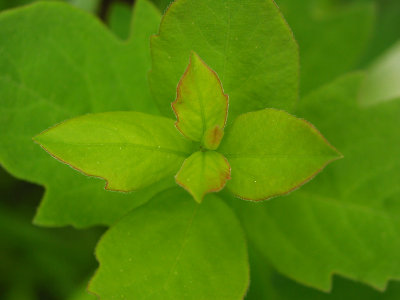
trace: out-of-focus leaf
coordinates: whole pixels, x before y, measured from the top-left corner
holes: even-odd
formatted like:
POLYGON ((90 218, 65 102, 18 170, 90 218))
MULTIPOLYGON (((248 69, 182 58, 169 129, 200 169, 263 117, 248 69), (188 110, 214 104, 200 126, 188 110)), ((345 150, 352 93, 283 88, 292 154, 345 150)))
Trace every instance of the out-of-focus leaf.
POLYGON ((376 6, 377 15, 377 19, 373 37, 369 45, 369 48, 364 57, 362 61, 362 65, 367 65, 381 55, 397 41, 400 39, 400 1, 396 0, 375 0, 374 2, 376 6))
POLYGON ((0 96, 2 104, 0 110, 0 160, 6 170, 19 178, 46 186, 46 194, 35 219, 37 224, 57 226, 71 224, 79 227, 97 224, 110 224, 131 209, 143 203, 148 196, 140 194, 132 194, 110 193, 103 190, 104 183, 97 179, 83 177, 67 166, 62 166, 33 143, 32 137, 49 127, 64 120, 90 112, 129 110, 156 112, 156 108, 147 89, 147 73, 150 67, 149 38, 158 28, 160 16, 152 4, 145 0, 138 0, 135 7, 132 25, 132 35, 127 42, 118 41, 96 18, 69 5, 61 3, 42 3, 2 13, 0 19, 0 96))
POLYGON ((51 2, 64 1, 74 6, 86 11, 94 14, 98 10, 100 2, 100 0, 0 0, 0 10, 9 9, 24 5, 30 4, 36 2, 42 1, 51 2))
MULTIPOLYGON (((69 229, 46 229, 34 227, 31 223, 31 215, 26 213, 25 208, 19 208, 15 205, 11 208, 1 204, 0 209, 0 286, 5 286, 5 290, 1 293, 2 299, 24 299, 23 297, 32 297, 29 299, 39 299, 40 287, 47 293, 61 297, 66 297, 75 287, 79 281, 90 275, 95 267, 95 262, 92 252, 101 231, 95 230, 80 232, 69 229)), ((2 200, 5 201, 4 196, 2 192, 2 200)), ((15 197, 9 200, 16 201, 15 197)), ((31 197, 31 201, 36 200, 31 197)))
POLYGON ((69 3, 74 6, 91 13, 96 13, 97 9, 98 11, 99 5, 101 0, 65 0, 69 3))
POLYGON ((1 192, 6 189, 12 185, 16 182, 15 178, 14 178, 7 173, 0 165, 0 192, 1 192))
POLYGON ((400 283, 396 282, 392 282, 384 293, 377 291, 372 288, 356 282, 344 279, 338 276, 334 276, 332 292, 328 293, 322 292, 299 284, 281 275, 272 268, 264 257, 254 249, 250 249, 250 259, 251 281, 249 289, 245 299, 248 300, 258 300, 262 299, 269 300, 350 300, 358 299, 369 300, 396 300, 400 298, 400 283))
POLYGON ((300 48, 300 56, 301 74, 300 78, 301 94, 305 94, 315 88, 332 80, 336 77, 355 68, 360 61, 362 56, 366 50, 371 37, 374 21, 374 8, 372 3, 344 3, 338 5, 332 0, 278 0, 277 2, 293 31, 300 48))
POLYGON ((338 274, 344 277, 363 282, 381 290, 385 289, 388 279, 400 279, 400 185, 400 101, 387 102, 366 108, 360 108, 357 104, 357 95, 360 83, 363 79, 363 74, 353 74, 344 77, 316 91, 303 99, 297 114, 309 120, 319 128, 324 134, 343 153, 344 158, 327 167, 322 174, 301 189, 289 196, 262 203, 250 203, 234 199, 230 202, 235 206, 246 230, 248 237, 259 251, 264 255, 279 272, 302 283, 324 290, 330 290, 332 274, 338 274))
POLYGON ((67 299, 69 300, 98 300, 98 297, 93 294, 92 294, 87 291, 88 281, 90 280, 86 280, 84 285, 83 285, 76 290, 72 295, 72 296, 67 299))
MULTIPOLYGON (((373 105, 385 101, 393 100, 400 97, 400 40, 388 51, 375 62, 372 65, 369 69, 365 78, 360 88, 359 97, 359 101, 361 105, 373 105)), ((400 18, 400 11, 399 16, 400 18)))
POLYGON ((164 12, 170 4, 171 2, 172 4, 173 0, 152 0, 153 3, 159 8, 161 12, 164 12))
POLYGON ((208 196, 200 206, 182 189, 173 189, 159 195, 143 206, 131 212, 106 233, 98 245, 96 252, 100 266, 89 286, 89 290, 97 294, 102 299, 243 299, 248 285, 248 267, 246 243, 239 223, 231 210, 223 201, 212 195, 208 196))
POLYGON ((290 29, 281 15, 279 10, 272 0, 235 1, 230 0, 177 0, 170 5, 163 18, 158 35, 152 38, 151 44, 152 54, 152 70, 150 74, 150 86, 162 113, 171 117, 173 113, 170 106, 171 100, 176 98, 176 86, 186 67, 191 51, 195 51, 218 75, 224 87, 225 93, 229 95, 229 108, 228 123, 233 121, 239 114, 267 107, 272 107, 289 110, 293 107, 298 97, 299 63, 297 46, 290 29))
POLYGON ((0 0, 0 12, 1 10, 10 9, 19 6, 29 4, 35 1, 36 0, 0 0))
POLYGON ((130 26, 129 26, 131 18, 131 13, 132 9, 130 5, 124 2, 112 2, 109 8, 107 19, 108 24, 111 30, 120 38, 124 40, 128 38, 130 31, 129 33, 130 26))

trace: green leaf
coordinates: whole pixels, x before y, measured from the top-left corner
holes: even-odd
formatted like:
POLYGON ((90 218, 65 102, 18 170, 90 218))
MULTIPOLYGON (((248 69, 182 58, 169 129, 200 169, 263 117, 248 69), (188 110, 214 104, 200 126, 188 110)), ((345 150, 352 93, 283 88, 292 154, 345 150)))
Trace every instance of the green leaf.
MULTIPOLYGON (((132 26, 132 35, 127 42, 118 41, 98 19, 67 4, 59 3, 40 3, 0 14, 0 96, 2 103, 0 110, 0 160, 5 169, 18 178, 46 186, 46 193, 35 218, 35 223, 54 226, 73 225, 80 227, 96 224, 112 224, 129 210, 145 202, 155 191, 151 191, 127 194, 104 192, 104 182, 95 178, 84 177, 67 166, 62 166, 31 141, 32 137, 47 128, 64 120, 91 112, 132 110, 146 112, 157 112, 147 88, 146 74, 150 68, 149 36, 157 30, 161 16, 150 2, 139 0, 135 5, 132 26)), ((175 184, 172 177, 171 184, 175 184)))
POLYGON ((107 22, 109 26, 111 31, 112 31, 120 38, 124 40, 128 38, 129 34, 131 14, 132 9, 130 5, 124 2, 111 2, 110 6, 108 10, 107 18, 107 22))
MULTIPOLYGON (((80 9, 94 14, 99 8, 99 6, 100 0, 40 0, 42 1, 50 2, 63 1, 68 3, 80 9)), ((8 9, 24 5, 31 4, 35 2, 38 2, 39 0, 11 0, 13 1, 7 0, 0 0, 0 10, 8 9)))
POLYGON ((16 0, 12 1, 6 0, 0 0, 0 10, 3 10, 8 9, 22 5, 25 5, 30 3, 34 0, 16 0))
POLYGON ((397 0, 386 0, 384 1, 380 0, 378 1, 374 1, 375 3, 377 14, 377 18, 372 40, 369 44, 369 48, 362 62, 364 66, 366 62, 367 64, 381 55, 395 43, 400 39, 400 33, 398 29, 400 26, 400 19, 399 15, 400 9, 400 2, 397 0))
POLYGON ((359 283, 336 276, 334 278, 333 290, 329 293, 322 292, 306 286, 302 285, 283 276, 273 269, 266 259, 257 251, 250 247, 249 260, 250 258, 251 280, 250 287, 245 299, 250 300, 270 299, 277 300, 351 300, 355 299, 372 300, 392 300, 399 299, 400 295, 400 282, 393 282, 384 293, 375 290, 370 287, 363 285, 359 283))
POLYGON ((347 278, 363 282, 381 290, 385 289, 388 279, 400 279, 400 200, 400 158, 399 154, 400 144, 400 101, 387 102, 366 108, 359 108, 356 100, 359 87, 363 79, 363 74, 351 74, 319 89, 302 100, 298 115, 305 117, 321 129, 330 141, 340 148, 345 158, 332 164, 310 183, 288 197, 283 197, 278 200, 254 204, 234 199, 231 200, 241 218, 249 239, 279 272, 304 284, 327 291, 331 289, 332 274, 337 274, 347 278))
POLYGON ((86 284, 83 284, 78 288, 72 294, 68 299, 69 300, 98 300, 98 297, 94 295, 89 293, 87 290, 87 282, 84 283, 86 284))
POLYGON ((176 86, 187 64, 187 59, 192 51, 196 52, 204 61, 216 71, 223 84, 225 93, 229 95, 229 112, 228 123, 232 122, 239 114, 267 107, 273 107, 290 110, 298 99, 298 82, 299 62, 297 45, 290 30, 275 4, 272 0, 235 1, 229 0, 177 0, 170 5, 164 16, 160 26, 159 35, 152 38, 151 44, 152 54, 152 70, 150 74, 150 86, 161 111, 165 115, 172 117, 170 106, 171 99, 175 98, 176 86))
POLYGON ((367 75, 361 86, 359 96, 359 100, 362 105, 372 105, 377 104, 382 101, 386 101, 393 100, 400 97, 400 40, 390 49, 376 61, 373 64, 368 71, 367 75))
POLYGON ((159 195, 145 205, 131 212, 105 234, 98 245, 96 252, 100 265, 88 289, 103 299, 120 299, 124 298, 135 299, 243 299, 249 281, 246 243, 240 226, 233 213, 225 203, 215 196, 207 197, 201 205, 196 204, 182 189, 173 189, 159 195))
POLYGON ((201 203, 206 193, 221 191, 230 177, 231 169, 229 164, 225 157, 219 153, 214 151, 198 151, 185 160, 181 168, 175 178, 176 182, 188 191, 198 203, 201 203))
POLYGON ((192 148, 192 143, 185 139, 175 128, 172 120, 162 117, 154 116, 136 112, 108 112, 110 113, 89 114, 69 120, 47 130, 34 138, 42 147, 54 157, 87 175, 103 178, 107 181, 106 189, 117 191, 131 191, 144 188, 165 178, 176 173, 186 157, 190 155, 192 148))
MULTIPOLYGON (((100 4, 100 0, 64 0, 67 2, 79 8, 88 12, 95 13, 99 10, 100 4)), ((53 0, 48 0, 51 1, 53 0)))
POLYGON ((295 117, 283 111, 272 109, 267 109, 240 115, 228 130, 219 150, 228 160, 232 168, 232 177, 227 186, 232 193, 240 198, 252 200, 263 200, 292 191, 311 179, 329 163, 341 157, 340 155, 310 123, 295 117))
POLYGON ((301 91, 303 95, 322 85, 334 79, 338 76, 355 68, 360 61, 369 44, 372 34, 375 17, 375 11, 372 3, 347 3, 351 1, 313 0, 278 0, 277 2, 289 24, 293 30, 295 37, 299 44, 300 48, 301 76, 301 91))
POLYGON ((176 127, 187 137, 202 144, 207 149, 215 150, 219 145, 222 138, 228 112, 228 96, 224 94, 223 88, 217 74, 209 67, 201 59, 196 53, 192 52, 189 64, 184 74, 177 87, 177 97, 172 106, 177 118, 176 127))
POLYGON ((168 6, 169 6, 172 1, 173 3, 173 0, 152 0, 152 1, 160 10, 160 11, 164 12, 168 6))

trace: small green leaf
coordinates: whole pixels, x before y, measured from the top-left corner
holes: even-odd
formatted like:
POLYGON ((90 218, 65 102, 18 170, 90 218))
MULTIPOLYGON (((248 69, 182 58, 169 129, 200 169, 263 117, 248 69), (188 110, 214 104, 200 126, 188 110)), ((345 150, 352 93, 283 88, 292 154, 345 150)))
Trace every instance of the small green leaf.
POLYGON ((243 299, 249 282, 249 274, 246 244, 241 227, 235 215, 225 203, 215 196, 208 197, 200 206, 196 203, 181 189, 172 189, 162 193, 147 204, 131 212, 105 234, 95 251, 100 265, 88 289, 103 299, 221 299, 243 299))
POLYGON ((173 121, 165 118, 137 112, 111 112, 107 113, 91 114, 69 120, 54 127, 38 135, 35 139, 43 148, 56 158, 89 175, 103 178, 107 180, 106 190, 130 191, 143 188, 168 176, 175 174, 186 157, 191 153, 192 143, 180 135, 173 125, 173 121))
POLYGON ((221 190, 229 179, 231 170, 228 162, 224 156, 217 152, 213 151, 198 151, 185 160, 180 170, 175 177, 177 183, 187 190, 194 198, 197 202, 201 203, 205 194, 212 192, 216 192, 221 190))
POLYGON ((297 188, 311 179, 329 163, 341 157, 337 150, 331 146, 319 132, 309 123, 304 120, 297 118, 283 111, 272 109, 266 109, 260 111, 244 114, 237 118, 228 131, 220 147, 220 151, 229 161, 232 168, 232 179, 227 186, 235 195, 243 199, 256 200, 262 200, 287 193, 297 188))
POLYGON ((209 67, 201 59, 196 53, 192 52, 190 58, 189 64, 177 87, 177 97, 172 106, 177 118, 176 126, 184 135, 193 140, 199 142, 208 149, 214 150, 218 147, 223 136, 223 130, 225 126, 228 110, 228 97, 224 92, 220 81, 217 74, 209 67))

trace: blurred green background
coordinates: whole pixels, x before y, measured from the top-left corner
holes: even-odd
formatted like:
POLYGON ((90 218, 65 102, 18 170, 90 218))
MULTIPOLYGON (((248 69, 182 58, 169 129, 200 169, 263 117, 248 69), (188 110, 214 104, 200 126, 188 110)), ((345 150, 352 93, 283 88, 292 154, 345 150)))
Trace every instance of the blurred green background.
MULTIPOLYGON (((0 300, 19 300, 96 299, 96 297, 86 293, 86 285, 95 271, 97 264, 94 254, 94 249, 98 240, 105 229, 101 227, 79 230, 72 228, 45 228, 34 226, 32 220, 42 197, 45 191, 43 187, 15 179, 0 166, 0 300)), ((128 34, 129 26, 133 1, 65 0, 70 4, 95 15, 105 22, 118 37, 125 38, 128 34)), ((0 11, 36 2, 32 0, 0 0, 0 11)))
MULTIPOLYGON (((51 299, 95 299, 95 297, 85 293, 85 286, 96 268, 97 264, 93 254, 96 243, 105 228, 94 228, 83 230, 77 230, 73 228, 43 228, 32 225, 32 219, 44 193, 43 187, 20 181, 9 175, 0 167, 0 300, 51 299)), ((362 52, 357 54, 357 59, 349 62, 344 66, 337 66, 337 75, 359 68, 366 68, 378 57, 398 41, 400 37, 400 0, 322 0, 306 1, 309 7, 304 7, 302 0, 279 0, 278 3, 293 29, 300 44, 300 49, 308 47, 312 48, 313 43, 322 41, 306 40, 315 36, 301 34, 302 27, 306 31, 308 25, 315 29, 315 19, 304 17, 299 11, 307 9, 314 12, 322 11, 335 13, 349 5, 355 5, 360 2, 370 2, 376 10, 376 17, 373 28, 369 34, 368 44, 362 52), (293 10, 292 5, 299 5, 299 10, 293 10)), ((400 299, 400 284, 391 283, 387 293, 382 294, 364 286, 342 279, 335 279, 335 288, 331 296, 300 286, 272 270, 262 275, 273 277, 274 286, 269 287, 269 299, 278 299, 278 295, 285 295, 284 299, 296 299, 299 295, 300 299, 349 299, 353 294, 356 299, 400 299)), ((100 18, 120 39, 125 39, 128 35, 131 12, 133 1, 97 0, 64 0, 67 2, 100 18)), ((0 0, 0 11, 36 2, 31 0, 0 0)), ((152 0, 163 12, 168 4, 169 0, 152 0)), ((302 86, 303 92, 314 87, 302 77, 302 86)), ((253 261, 255 272, 263 266, 253 261)), ((266 295, 262 291, 252 290, 254 294, 266 295)), ((321 78, 318 80, 327 81, 334 78, 321 78)))

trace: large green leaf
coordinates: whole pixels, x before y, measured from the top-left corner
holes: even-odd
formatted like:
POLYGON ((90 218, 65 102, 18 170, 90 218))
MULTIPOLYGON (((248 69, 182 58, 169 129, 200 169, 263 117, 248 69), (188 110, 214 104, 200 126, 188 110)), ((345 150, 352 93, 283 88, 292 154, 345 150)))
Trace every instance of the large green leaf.
POLYGON ((194 198, 197 202, 201 203, 205 194, 212 192, 217 192, 224 188, 226 182, 230 179, 231 171, 230 165, 224 156, 215 151, 200 151, 196 152, 186 159, 175 178, 177 183, 187 190, 194 198))
POLYGON ((63 1, 68 3, 74 6, 91 13, 96 13, 99 7, 100 0, 10 0, 0 0, 0 10, 8 9, 37 2, 42 1, 50 2, 63 1))
MULTIPOLYGON (((92 13, 96 13, 99 9, 100 5, 100 0, 65 0, 69 3, 81 9, 92 13)), ((58 0, 54 0, 56 1, 58 0)))
POLYGON ((302 283, 325 290, 330 290, 332 273, 366 283, 380 289, 384 289, 389 278, 400 279, 400 167, 400 117, 400 101, 387 102, 368 108, 359 108, 356 101, 359 86, 363 78, 363 74, 354 74, 342 78, 318 90, 302 100, 298 115, 303 116, 315 124, 344 155, 343 159, 327 167, 324 172, 310 183, 292 195, 268 202, 253 204, 232 199, 231 203, 236 207, 245 227, 249 238, 257 248, 274 266, 280 272, 302 283))
POLYGON ((172 1, 173 3, 173 0, 152 0, 152 1, 160 10, 164 12, 165 10, 172 1))
POLYGON ((70 300, 98 300, 98 298, 96 295, 92 294, 87 291, 87 283, 86 281, 67 299, 70 300))
POLYGON ((356 299, 371 300, 396 300, 400 298, 400 283, 396 282, 391 283, 385 293, 380 292, 362 284, 336 276, 334 278, 334 286, 331 292, 327 293, 310 288, 295 282, 283 276, 274 270, 263 256, 255 250, 251 249, 249 255, 251 274, 251 281, 249 289, 245 299, 248 300, 313 300, 352 300, 356 299))
POLYGON ((329 163, 341 157, 340 155, 310 123, 295 117, 283 111, 272 109, 265 109, 260 111, 247 113, 239 116, 228 130, 219 150, 228 160, 232 168, 232 177, 227 186, 232 193, 241 198, 251 200, 263 200, 292 191, 311 179, 329 163))
POLYGON ((153 5, 144 0, 139 0, 136 5, 132 27, 132 36, 127 43, 119 41, 94 17, 66 4, 58 3, 43 3, 2 13, 0 17, 0 161, 6 169, 16 177, 46 186, 46 193, 34 222, 44 225, 65 225, 86 226, 99 223, 104 224, 112 223, 127 211, 146 201, 148 195, 109 193, 103 190, 104 184, 101 180, 83 177, 67 166, 62 166, 32 142, 32 137, 47 128, 66 119, 90 112, 129 110, 155 112, 156 108, 147 89, 146 75, 150 65, 149 36, 157 30, 160 17, 153 5))
POLYGON ((330 0, 277 0, 278 4, 293 30, 300 47, 301 77, 301 90, 303 95, 315 88, 332 80, 336 77, 355 68, 360 61, 363 54, 367 47, 372 34, 375 14, 372 3, 342 3, 338 4, 338 1, 330 0))
POLYGON ((222 138, 228 112, 228 97, 224 92, 218 76, 194 51, 191 55, 189 64, 185 72, 178 85, 177 92, 177 97, 172 106, 177 118, 176 127, 186 136, 194 141, 200 142, 202 146, 208 149, 215 150, 219 145, 222 138))
POLYGON ((400 97, 400 40, 390 49, 376 61, 372 65, 369 69, 366 77, 360 89, 359 100, 361 105, 373 105, 383 101, 393 100, 400 97))
POLYGON ((107 179, 106 189, 117 191, 132 191, 144 188, 176 173, 184 161, 192 152, 193 144, 177 131, 172 120, 162 117, 135 112, 107 112, 109 113, 89 114, 69 120, 47 130, 34 138, 46 151, 59 160, 88 175, 107 179))
MULTIPOLYGON (((381 55, 397 41, 400 39, 400 32, 398 29, 400 26, 400 1, 396 0, 375 0, 374 3, 376 7, 377 15, 376 25, 375 25, 373 37, 369 45, 369 48, 362 61, 363 65, 368 64, 379 56, 381 55)), ((363 0, 368 1, 370 0, 363 0)))
POLYGON ((297 46, 290 30, 275 4, 272 0, 255 0, 247 1, 225 0, 177 0, 170 5, 163 18, 160 28, 159 35, 152 38, 152 70, 150 74, 150 84, 161 111, 168 116, 172 116, 170 101, 176 97, 176 85, 184 71, 191 51, 195 51, 204 61, 216 71, 222 82, 225 92, 230 96, 230 109, 228 118, 231 122, 241 113, 269 107, 275 107, 283 109, 291 109, 297 99, 298 91, 298 77, 299 67, 297 46))
POLYGON ((124 40, 128 38, 129 36, 131 13, 132 8, 128 3, 122 2, 111 2, 110 6, 108 10, 107 19, 108 26, 111 28, 109 29, 120 38, 124 40))
POLYGON ((131 212, 105 234, 98 246, 96 252, 100 265, 89 287, 90 291, 96 293, 102 299, 243 299, 249 281, 246 243, 240 225, 233 213, 226 204, 215 196, 208 196, 201 205, 197 204, 181 189, 172 189, 159 195, 145 205, 131 212))

